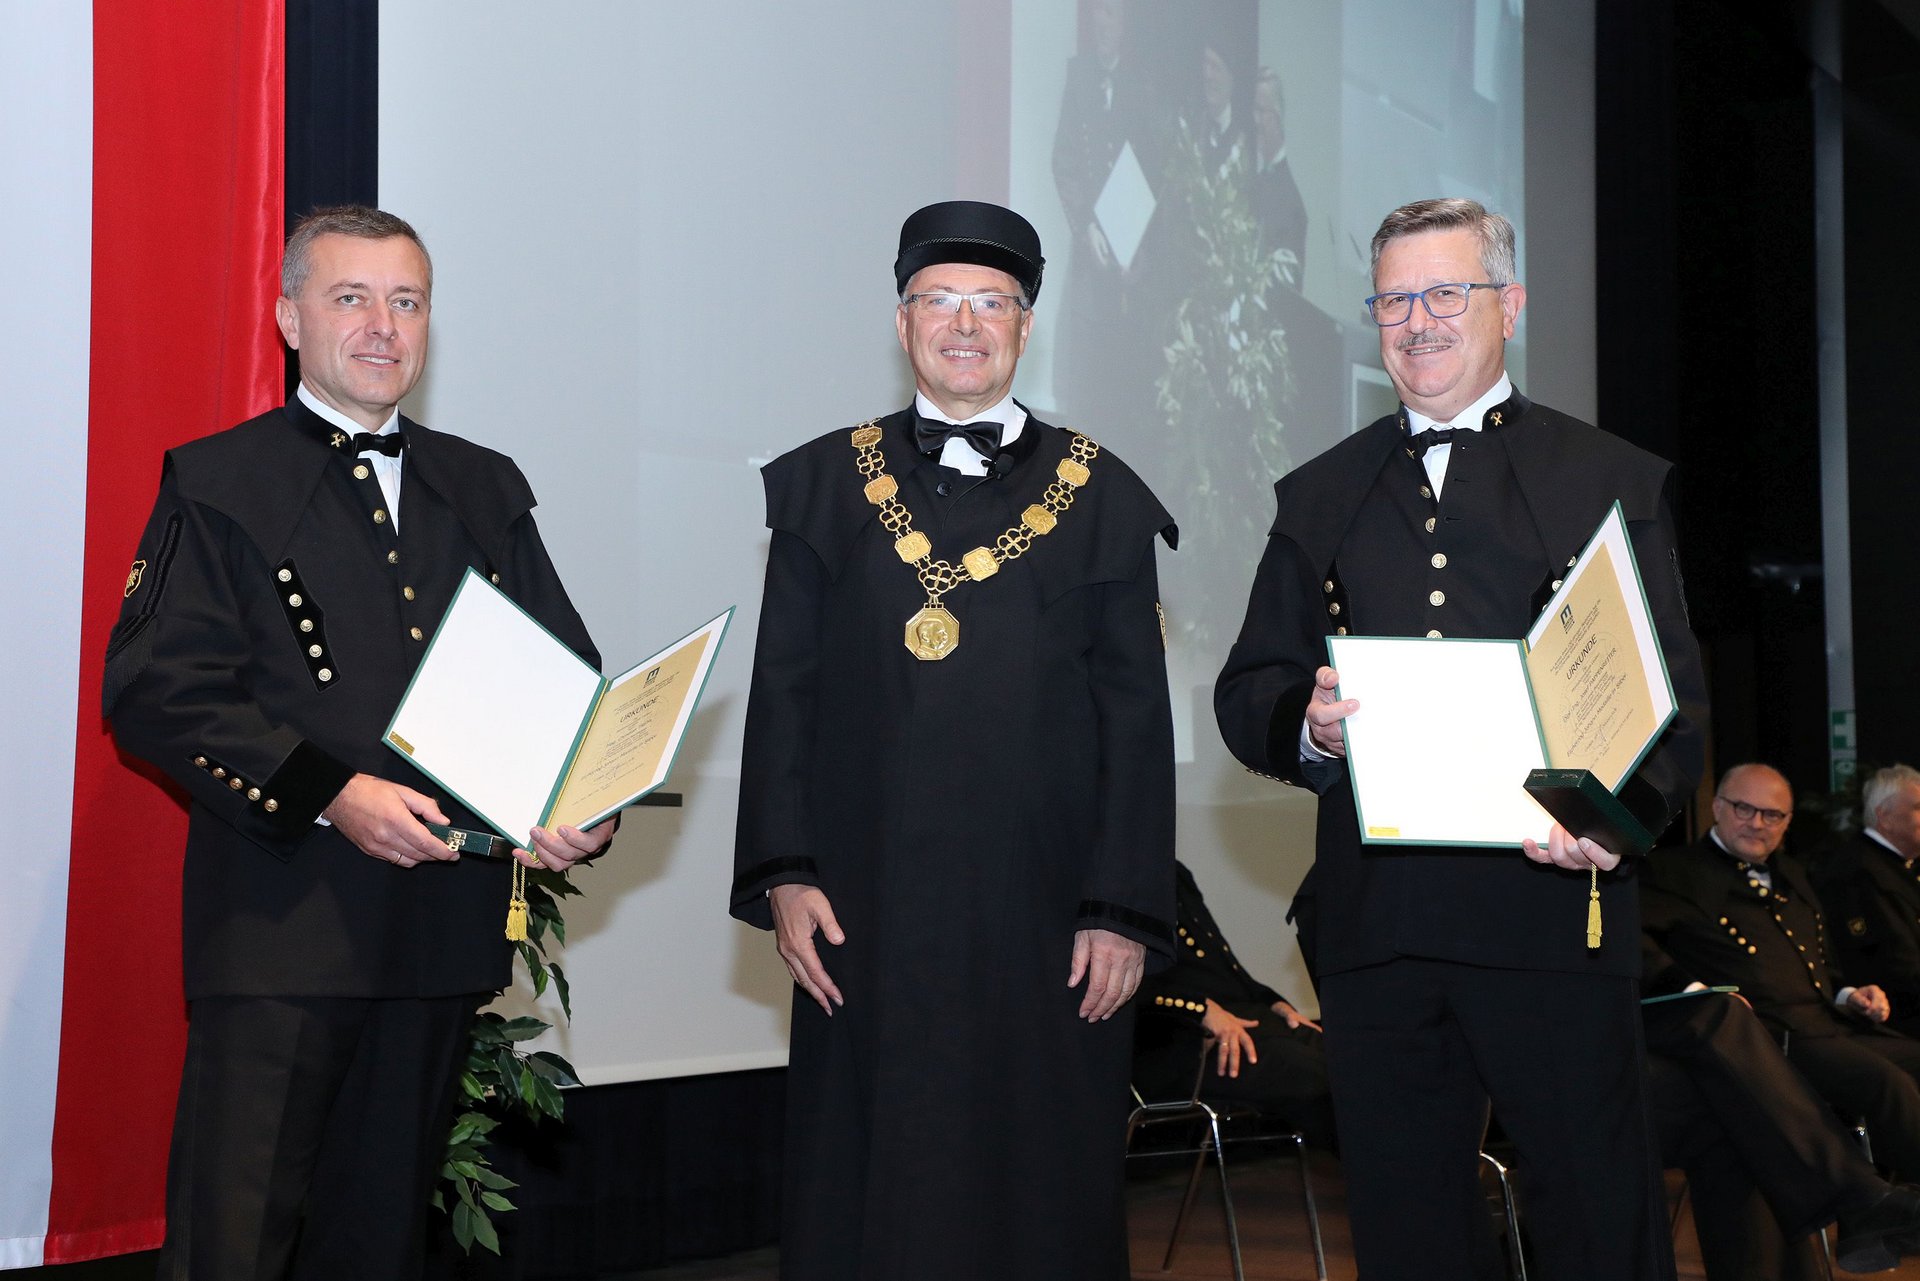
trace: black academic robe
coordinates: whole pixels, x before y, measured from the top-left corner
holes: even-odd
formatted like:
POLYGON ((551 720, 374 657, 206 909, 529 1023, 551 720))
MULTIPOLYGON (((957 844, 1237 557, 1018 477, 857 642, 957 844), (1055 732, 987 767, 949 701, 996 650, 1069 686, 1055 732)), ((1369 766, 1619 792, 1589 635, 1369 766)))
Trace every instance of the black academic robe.
POLYGON ((1828 953, 1828 929, 1823 908, 1802 865, 1782 851, 1767 860, 1772 887, 1761 887, 1746 874, 1743 863, 1707 837, 1681 849, 1659 850, 1648 858, 1642 887, 1646 965, 1644 985, 1650 993, 1678 992, 1692 982, 1736 986, 1775 1034, 1788 1033, 1797 1038, 1833 1037, 1864 1029, 1864 1021, 1835 1009, 1833 1002, 1842 981, 1828 953))
POLYGON ((1920 1030, 1920 884, 1919 863, 1911 863, 1863 833, 1857 833, 1823 857, 1814 872, 1815 883, 1831 920, 1831 940, 1846 981, 1855 985, 1876 984, 1887 993, 1893 1009, 1891 1024, 1910 1035, 1920 1030))
MULTIPOLYGON (((1600 877, 1604 927, 1602 948, 1590 952, 1584 934, 1588 875, 1532 863, 1515 851, 1363 846, 1343 762, 1302 766, 1299 733, 1317 669, 1328 663, 1326 638, 1336 633, 1381 634, 1381 624, 1369 621, 1364 596, 1395 592, 1424 599, 1430 588, 1455 592, 1481 550, 1471 530, 1463 535, 1437 509, 1430 549, 1450 555, 1449 568, 1430 568, 1426 556, 1412 557, 1384 583, 1352 581, 1338 562, 1344 542, 1382 469, 1405 444, 1404 424, 1395 416, 1380 419, 1277 482, 1278 513, 1257 572, 1243 628, 1215 688, 1215 709, 1226 744, 1246 767, 1320 794, 1315 867, 1319 976, 1409 955, 1501 967, 1631 975, 1638 972, 1638 907, 1631 863, 1600 877)), ((1529 624, 1616 499, 1621 502, 1680 712, 1621 791, 1620 798, 1656 833, 1684 804, 1702 767, 1706 696, 1698 646, 1687 624, 1671 509, 1671 465, 1603 431, 1531 402, 1518 393, 1487 414, 1485 447, 1504 451, 1541 552, 1511 583, 1499 607, 1514 629, 1487 631, 1484 617, 1447 631, 1450 636, 1516 636, 1529 624)), ((1436 768, 1445 767, 1445 734, 1435 740, 1436 768)))
MULTIPOLYGON (((1103 452, 1056 528, 989 579, 961 584, 943 602, 959 620, 959 645, 944 661, 920 662, 903 645, 906 624, 926 595, 867 500, 846 429, 789 452, 766 467, 770 552, 746 727, 732 913, 763 928, 772 924, 765 893, 786 882, 821 886, 847 938, 819 949, 846 1002, 830 1018, 797 991, 793 1011, 782 1267, 788 1281, 918 1278, 1124 1278, 1127 1266, 1120 1178, 1132 1011, 1095 1026, 1075 1018, 1082 994, 1065 986, 1075 931, 1103 927, 1142 942, 1163 962, 1174 940, 1171 728, 1153 550, 1155 533, 1175 534, 1167 513, 1120 460, 1103 452)), ((912 451, 905 411, 881 420, 887 469, 935 555, 951 560, 998 537, 1040 498, 1068 450, 1069 434, 1029 417, 1018 462, 1004 479, 966 479, 912 451)))
POLYGON ((121 747, 159 767, 192 798, 182 894, 186 996, 434 997, 491 991, 509 982, 509 951, 503 935, 510 872, 505 862, 475 858, 405 869, 366 856, 316 818, 355 771, 383 777, 436 797, 457 827, 486 827, 382 741, 386 726, 467 568, 479 569, 591 664, 599 659, 551 564, 533 520, 533 492, 504 455, 408 421, 398 535, 372 472, 332 443, 339 433, 295 397, 285 407, 170 451, 109 646, 102 703, 121 747))

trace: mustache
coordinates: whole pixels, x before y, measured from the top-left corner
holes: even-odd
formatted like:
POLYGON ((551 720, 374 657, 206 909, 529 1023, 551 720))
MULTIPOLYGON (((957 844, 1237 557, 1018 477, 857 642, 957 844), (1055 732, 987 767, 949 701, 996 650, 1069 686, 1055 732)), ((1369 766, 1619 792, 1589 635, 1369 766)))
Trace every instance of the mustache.
POLYGON ((1404 352, 1415 347, 1450 347, 1457 344, 1457 339, 1443 337, 1433 333, 1427 333, 1416 335, 1409 335, 1398 340, 1394 345, 1396 351, 1404 352))

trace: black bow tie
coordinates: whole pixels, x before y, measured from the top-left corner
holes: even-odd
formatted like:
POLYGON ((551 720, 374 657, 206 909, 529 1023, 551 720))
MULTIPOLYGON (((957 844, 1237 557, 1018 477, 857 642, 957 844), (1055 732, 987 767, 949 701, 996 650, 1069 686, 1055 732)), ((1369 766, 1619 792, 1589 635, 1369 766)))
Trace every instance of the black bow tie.
POLYGON ((917 415, 913 426, 914 447, 923 454, 938 455, 948 439, 956 435, 961 436, 981 457, 991 459, 999 450, 1004 424, 993 420, 980 420, 962 426, 917 415))
POLYGON ((1430 428, 1411 436, 1409 445, 1410 451, 1417 458, 1421 458, 1431 447, 1450 444, 1454 437, 1467 429, 1444 428, 1430 428))
POLYGON ((344 448, 355 454, 370 452, 380 453, 390 457, 401 456, 405 443, 403 431, 397 429, 391 433, 377 435, 363 432, 354 433, 344 448))

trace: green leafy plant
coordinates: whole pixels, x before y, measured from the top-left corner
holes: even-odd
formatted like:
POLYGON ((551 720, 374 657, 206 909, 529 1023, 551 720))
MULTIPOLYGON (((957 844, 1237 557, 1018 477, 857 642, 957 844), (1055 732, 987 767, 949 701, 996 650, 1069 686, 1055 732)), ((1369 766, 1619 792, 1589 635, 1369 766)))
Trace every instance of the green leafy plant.
MULTIPOLYGON (((469 1254, 476 1244, 498 1255, 500 1246, 492 1214, 517 1208, 504 1193, 517 1185, 491 1167, 491 1134, 507 1119, 518 1117, 534 1123, 564 1120, 563 1088, 580 1084, 576 1072, 564 1057, 549 1051, 528 1052, 519 1047, 548 1030, 552 1025, 536 1017, 508 1018, 483 1010, 472 1024, 466 1061, 460 1076, 461 1106, 451 1128, 433 1205, 450 1213, 453 1235, 469 1254)), ((530 869, 527 876, 528 940, 514 944, 537 998, 553 987, 567 1021, 571 1020, 570 990, 562 967, 548 956, 548 943, 564 947, 566 926, 559 907, 560 900, 581 893, 563 874, 549 869, 530 869)))
MULTIPOLYGON (((1183 212, 1182 276, 1190 287, 1175 309, 1164 348, 1165 368, 1156 382, 1157 404, 1168 425, 1179 466, 1178 490, 1186 500, 1182 531, 1194 534, 1198 546, 1229 551, 1262 545, 1268 506, 1249 486, 1261 488, 1292 468, 1284 434, 1296 393, 1287 336, 1269 300, 1275 290, 1297 286, 1298 263, 1292 250, 1268 247, 1248 196, 1249 170, 1242 152, 1220 165, 1213 162, 1184 121, 1170 142, 1164 188, 1183 212)), ((1182 629, 1203 634, 1207 621, 1200 616, 1185 622, 1182 629)))

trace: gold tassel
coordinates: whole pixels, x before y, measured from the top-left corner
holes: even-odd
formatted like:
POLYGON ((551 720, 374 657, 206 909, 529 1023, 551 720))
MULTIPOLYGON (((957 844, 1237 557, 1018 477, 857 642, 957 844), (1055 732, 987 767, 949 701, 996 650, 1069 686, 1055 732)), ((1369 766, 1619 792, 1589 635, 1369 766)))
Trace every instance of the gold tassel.
POLYGON ((1598 867, 1591 868, 1590 891, 1586 932, 1588 949, 1599 949, 1602 938, 1602 924, 1600 898, 1597 881, 1598 867))
POLYGON ((527 926, 529 907, 525 897, 526 867, 516 859, 513 868, 512 886, 505 928, 505 938, 514 943, 526 942, 528 938, 527 926))

